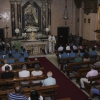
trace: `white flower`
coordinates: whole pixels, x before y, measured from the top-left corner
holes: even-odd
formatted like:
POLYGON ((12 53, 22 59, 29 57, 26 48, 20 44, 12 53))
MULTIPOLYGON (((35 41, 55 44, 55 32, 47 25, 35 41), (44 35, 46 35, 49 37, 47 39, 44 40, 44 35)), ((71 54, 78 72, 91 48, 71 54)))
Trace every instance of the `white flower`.
POLYGON ((17 27, 15 30, 15 33, 19 33, 19 29, 17 27))

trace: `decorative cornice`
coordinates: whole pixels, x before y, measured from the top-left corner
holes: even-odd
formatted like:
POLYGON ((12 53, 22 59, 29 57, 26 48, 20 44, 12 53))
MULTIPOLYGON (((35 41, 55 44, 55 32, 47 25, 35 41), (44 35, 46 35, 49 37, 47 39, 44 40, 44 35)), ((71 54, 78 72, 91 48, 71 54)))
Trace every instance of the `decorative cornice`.
POLYGON ((74 0, 75 4, 78 9, 81 8, 81 4, 82 0, 74 0))
POLYGON ((97 13, 97 1, 99 0, 82 0, 84 3, 84 14, 85 12, 88 16, 89 13, 97 13))

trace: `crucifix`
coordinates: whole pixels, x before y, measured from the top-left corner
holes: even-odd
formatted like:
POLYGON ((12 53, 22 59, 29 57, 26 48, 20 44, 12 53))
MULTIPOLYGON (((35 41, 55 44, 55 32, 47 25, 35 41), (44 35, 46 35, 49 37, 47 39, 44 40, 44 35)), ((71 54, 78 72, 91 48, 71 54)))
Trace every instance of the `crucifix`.
POLYGON ((4 27, 6 30, 6 37, 8 40, 8 28, 9 28, 6 24, 6 27, 4 27))

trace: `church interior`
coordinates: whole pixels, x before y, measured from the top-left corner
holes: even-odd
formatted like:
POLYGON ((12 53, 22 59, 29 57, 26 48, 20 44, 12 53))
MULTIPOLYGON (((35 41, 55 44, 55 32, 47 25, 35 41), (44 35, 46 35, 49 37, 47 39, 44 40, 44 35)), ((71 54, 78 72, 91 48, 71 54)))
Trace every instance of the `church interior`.
MULTIPOLYGON (((85 77, 87 72, 90 70, 90 65, 95 63, 100 60, 100 5, 100 0, 0 0, 0 54, 1 56, 1 50, 2 45, 4 45, 3 49, 5 49, 9 52, 8 48, 12 48, 14 47, 20 51, 22 46, 26 51, 27 51, 29 60, 28 64, 32 65, 33 61, 36 57, 39 60, 42 66, 41 69, 44 70, 45 75, 46 75, 48 71, 52 71, 56 80, 57 85, 45 88, 46 87, 40 88, 36 85, 35 88, 33 87, 27 86, 28 88, 27 90, 25 86, 25 88, 23 94, 25 94, 29 96, 30 90, 35 89, 43 96, 44 100, 100 100, 100 94, 98 95, 93 95, 92 99, 91 98, 90 90, 99 84, 92 84, 92 81, 93 82, 100 79, 100 75, 98 74, 98 76, 94 78, 94 77, 89 79, 90 83, 84 83, 85 85, 85 89, 80 88, 81 84, 79 80, 84 76, 85 77), (93 47, 95 47, 97 54, 92 56, 90 55, 90 61, 82 62, 74 62, 69 63, 70 61, 75 59, 76 56, 71 58, 67 58, 65 59, 59 58, 59 56, 61 52, 58 51, 58 46, 59 48, 61 44, 64 48, 66 48, 66 44, 71 46, 76 45, 77 47, 80 46, 88 47, 90 51, 91 51, 93 47), (82 66, 82 64, 84 65, 88 65, 88 68, 80 69, 76 70, 72 67, 75 66, 82 66), (53 70, 53 66, 57 68, 53 70), (47 94, 44 95, 44 94, 47 90, 47 94), (95 58, 95 60, 91 60, 93 58, 95 58), (62 60, 62 62, 59 61, 62 60), (58 78, 60 77, 61 79, 58 78), (53 91, 52 93, 50 92, 53 91), (49 98, 44 98, 47 97, 49 98)), ((0 100, 7 100, 7 91, 12 91, 12 88, 6 90, 7 86, 4 84, 13 83, 17 83, 21 81, 34 80, 40 79, 42 80, 46 78, 46 76, 40 77, 27 78, 19 79, 17 75, 17 79, 8 79, 0 80, 0 100)), ((14 70, 13 72, 17 73, 21 70, 15 68, 16 66, 21 68, 21 65, 25 63, 25 64, 28 62, 17 62, 19 58, 14 58, 15 62, 14 63, 10 63, 14 70)), ((0 76, 1 78, 2 69, 3 64, 4 66, 4 61, 8 59, 8 58, 3 57, 7 55, 6 54, 2 54, 3 55, 2 59, 0 56, 0 76)), ((34 69, 30 68, 29 70, 30 72, 34 69)), ((99 73, 100 69, 97 69, 99 73)), ((69 50, 68 52, 67 51, 69 57, 69 50)), ((75 55, 76 53, 78 51, 75 51, 75 55)), ((100 84, 100 80, 98 83, 100 84)), ((26 100, 30 100, 32 99, 28 99, 26 100)))

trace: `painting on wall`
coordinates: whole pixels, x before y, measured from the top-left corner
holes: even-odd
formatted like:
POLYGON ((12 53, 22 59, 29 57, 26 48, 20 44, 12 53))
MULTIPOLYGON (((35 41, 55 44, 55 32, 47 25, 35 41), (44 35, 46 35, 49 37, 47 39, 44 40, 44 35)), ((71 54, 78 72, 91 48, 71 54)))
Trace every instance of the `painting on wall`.
POLYGON ((29 32, 34 32, 42 30, 41 29, 41 10, 39 6, 34 2, 33 3, 27 2, 22 8, 22 18, 23 22, 22 26, 24 31, 29 32))

